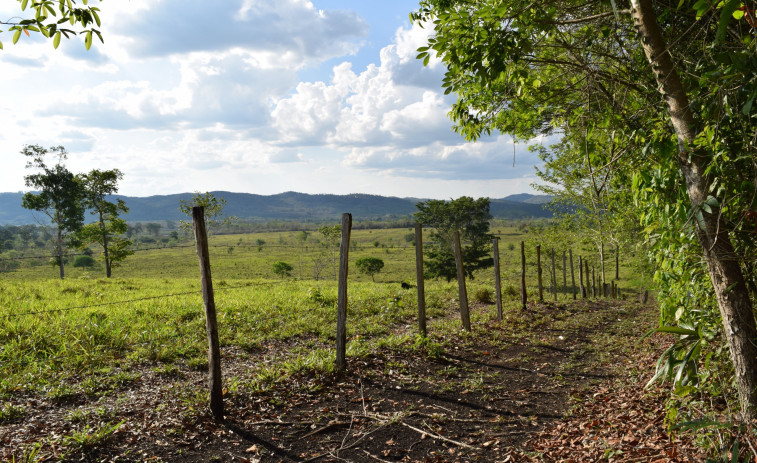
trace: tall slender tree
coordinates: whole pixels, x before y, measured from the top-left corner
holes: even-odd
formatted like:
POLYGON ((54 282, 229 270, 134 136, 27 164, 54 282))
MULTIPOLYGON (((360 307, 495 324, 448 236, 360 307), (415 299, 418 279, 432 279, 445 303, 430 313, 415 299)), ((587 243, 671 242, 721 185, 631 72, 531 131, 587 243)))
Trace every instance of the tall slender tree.
POLYGON ((76 178, 63 164, 67 157, 67 152, 63 146, 55 146, 48 148, 44 148, 38 145, 25 145, 21 153, 28 158, 27 168, 34 169, 39 172, 25 176, 25 185, 38 191, 28 192, 22 198, 22 207, 41 212, 46 215, 55 228, 56 232, 54 239, 54 254, 59 270, 60 278, 64 279, 64 250, 66 246, 66 240, 82 228, 84 219, 83 190, 81 184, 76 178), (51 155, 58 157, 57 162, 53 165, 49 165, 45 158, 51 155))
POLYGON ((78 178, 82 185, 83 191, 84 204, 97 218, 96 222, 85 226, 79 231, 78 236, 82 245, 96 243, 102 247, 106 271, 106 277, 110 278, 112 274, 112 267, 134 252, 128 248, 132 241, 119 236, 126 233, 127 227, 125 220, 119 217, 119 213, 127 213, 128 209, 123 200, 118 198, 116 202, 107 201, 107 196, 118 192, 118 181, 124 177, 119 169, 105 170, 94 169, 88 173, 79 175, 78 178))

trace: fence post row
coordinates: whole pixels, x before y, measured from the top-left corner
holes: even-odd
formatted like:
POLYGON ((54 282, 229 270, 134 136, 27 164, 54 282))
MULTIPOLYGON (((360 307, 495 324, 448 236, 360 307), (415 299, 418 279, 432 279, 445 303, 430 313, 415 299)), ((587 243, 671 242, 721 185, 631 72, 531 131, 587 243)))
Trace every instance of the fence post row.
POLYGON ((465 280, 460 235, 460 231, 455 231, 453 239, 455 243, 453 243, 456 266, 459 294, 461 317, 463 328, 467 331, 471 331, 470 319, 467 296, 467 292, 465 280))
POLYGON ((192 208, 193 225, 196 242, 196 246, 201 273, 201 283, 206 319, 206 329, 209 345, 208 357, 209 363, 210 408, 215 420, 223 421, 224 409, 222 395, 222 383, 220 359, 220 347, 218 335, 216 311, 212 284, 206 227, 203 206, 196 206, 192 208))
POLYGON ((494 266, 495 272, 495 287, 496 295, 497 317, 498 322, 503 320, 503 315, 501 291, 501 284, 500 265, 498 243, 498 238, 494 238, 493 241, 494 266))
POLYGON ((418 305, 418 316, 419 332, 422 337, 426 337, 427 333, 426 328, 425 301, 424 273, 423 268, 423 257, 422 224, 416 222, 415 229, 416 273, 418 305))
POLYGON ((336 343, 336 367, 337 371, 342 371, 346 369, 346 328, 347 306, 347 287, 349 247, 352 223, 352 216, 349 212, 342 215, 341 232, 340 257, 340 262, 338 288, 337 324, 336 343))
POLYGON ((521 295, 522 309, 525 310, 527 305, 526 277, 526 267, 525 248, 525 244, 522 240, 520 244, 521 246, 521 295))

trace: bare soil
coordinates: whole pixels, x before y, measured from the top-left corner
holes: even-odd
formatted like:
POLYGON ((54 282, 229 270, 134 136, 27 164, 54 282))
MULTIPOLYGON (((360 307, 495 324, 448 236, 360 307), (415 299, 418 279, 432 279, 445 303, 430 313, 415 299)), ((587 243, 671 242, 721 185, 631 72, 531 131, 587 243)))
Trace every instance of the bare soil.
MULTIPOLYGON (((138 378, 105 395, 78 395, 55 400, 42 396, 13 396, 9 403, 24 410, 19 419, 0 423, 0 461, 62 461, 311 462, 416 462, 625 461, 684 462, 704 459, 690 442, 669 436, 664 429, 664 391, 642 389, 663 346, 659 338, 638 339, 655 322, 655 309, 635 303, 612 301, 579 301, 566 304, 534 304, 526 312, 508 313, 503 323, 493 321, 474 326, 474 333, 436 338, 434 343, 379 350, 365 357, 349 357, 346 373, 307 373, 277 381, 261 390, 226 385, 224 422, 216 422, 204 407, 206 372, 181 369, 164 371, 154 365, 143 365, 138 378), (120 423, 115 431, 98 438, 95 430, 120 423)), ((264 346, 254 352, 224 350, 223 366, 225 378, 244 379, 252 366, 302 340, 293 339, 264 346)))

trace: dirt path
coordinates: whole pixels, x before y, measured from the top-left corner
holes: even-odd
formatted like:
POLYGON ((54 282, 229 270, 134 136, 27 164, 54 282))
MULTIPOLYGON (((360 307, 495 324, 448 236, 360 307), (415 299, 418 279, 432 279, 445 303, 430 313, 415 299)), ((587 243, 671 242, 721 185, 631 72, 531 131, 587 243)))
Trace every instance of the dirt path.
MULTIPOLYGON (((581 301, 569 305, 535 304, 525 313, 509 313, 504 323, 491 322, 476 326, 473 333, 435 338, 431 343, 382 350, 365 357, 350 357, 347 374, 300 375, 259 391, 239 386, 226 394, 227 421, 217 425, 204 410, 204 372, 160 372, 146 367, 137 381, 124 385, 117 395, 98 400, 79 396, 61 403, 38 397, 13 398, 26 404, 23 421, 0 424, 0 459, 21 458, 19 450, 40 442, 39 456, 49 460, 98 461, 372 462, 645 461, 690 461, 699 459, 691 445, 670 440, 662 428, 662 395, 640 392, 659 348, 653 339, 639 343, 638 338, 654 321, 654 310, 637 304, 581 301), (121 423, 117 430, 100 440, 85 436, 98 423, 121 423), (54 439, 80 431, 82 443, 54 439)), ((253 355, 227 355, 224 374, 242 381, 250 364, 266 356, 266 351, 253 355)))

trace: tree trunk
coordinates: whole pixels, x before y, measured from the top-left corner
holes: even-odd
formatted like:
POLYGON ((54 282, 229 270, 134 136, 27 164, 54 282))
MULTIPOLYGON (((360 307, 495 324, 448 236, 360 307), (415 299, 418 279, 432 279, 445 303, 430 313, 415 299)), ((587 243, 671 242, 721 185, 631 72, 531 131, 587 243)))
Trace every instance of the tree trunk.
POLYGON ((63 243, 62 232, 59 226, 57 232, 56 247, 56 251, 58 260, 59 270, 60 279, 64 279, 64 272, 63 249, 63 243))
POLYGON ((108 236, 102 212, 99 212, 99 219, 100 229, 102 234, 104 253, 104 257, 106 269, 106 278, 111 278, 111 261, 109 257, 108 242, 108 236))
MULTIPOLYGON (((698 225, 698 236, 715 292, 734 367, 741 410, 743 419, 750 420, 757 418, 757 346, 753 343, 757 336, 753 308, 743 274, 733 248, 726 223, 720 214, 719 208, 713 207, 711 214, 701 210, 703 219, 698 225)), ((712 157, 710 153, 690 150, 695 137, 697 124, 690 108, 688 97, 670 56, 650 0, 632 0, 634 21, 641 35, 643 47, 654 72, 658 84, 668 104, 668 111, 678 139, 680 164, 693 210, 700 210, 709 190, 709 182, 704 172, 712 157)))

